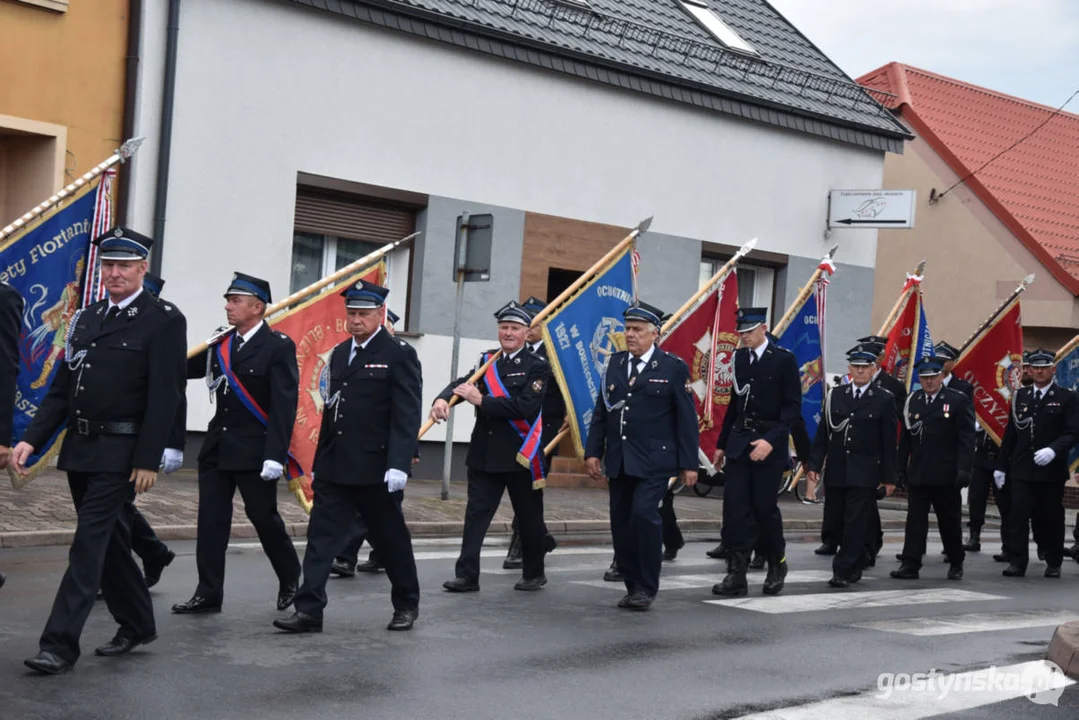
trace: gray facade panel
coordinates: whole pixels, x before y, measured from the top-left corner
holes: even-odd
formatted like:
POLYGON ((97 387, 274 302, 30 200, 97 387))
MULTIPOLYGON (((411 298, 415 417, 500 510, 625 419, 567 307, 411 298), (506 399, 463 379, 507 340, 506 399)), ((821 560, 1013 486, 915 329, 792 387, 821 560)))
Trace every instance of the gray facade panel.
POLYGON ((701 257, 701 241, 676 236, 647 232, 638 239, 638 249, 641 255, 638 285, 640 299, 665 311, 673 313, 697 290, 701 257))
POLYGON ((506 302, 519 298, 525 212, 476 202, 431 196, 426 209, 417 216, 417 229, 423 233, 416 244, 412 289, 412 320, 409 329, 418 332, 448 335, 453 333, 456 287, 453 277, 453 259, 456 217, 465 212, 472 214, 492 213, 494 225, 491 281, 465 283, 461 331, 463 337, 482 338, 496 336, 493 313, 506 302))

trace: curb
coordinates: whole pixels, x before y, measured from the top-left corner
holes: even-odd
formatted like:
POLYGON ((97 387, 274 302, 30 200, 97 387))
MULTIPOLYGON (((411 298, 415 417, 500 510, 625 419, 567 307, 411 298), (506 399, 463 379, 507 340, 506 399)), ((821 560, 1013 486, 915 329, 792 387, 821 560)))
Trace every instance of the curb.
MULTIPOLYGON (((21 548, 71 545, 74 534, 72 530, 23 531, 0 533, 0 548, 21 548)), ((552 520, 547 523, 549 531, 557 537, 587 533, 610 533, 610 525, 608 520, 552 520)), ((460 537, 463 532, 463 521, 425 521, 408 523, 412 536, 428 538, 437 537, 460 537)), ((162 525, 154 528, 159 538, 166 541, 196 540, 197 536, 197 526, 193 524, 179 525, 162 525)), ((716 520, 706 519, 679 519, 679 527, 685 532, 706 532, 718 534, 720 525, 716 520)), ((801 520, 785 519, 783 523, 783 530, 790 531, 820 532, 822 520, 801 520)), ((257 533, 252 525, 244 523, 232 525, 230 538, 235 539, 246 539, 257 538, 257 533)), ((286 529, 291 537, 306 538, 307 522, 286 523, 286 529)), ((511 522, 496 521, 491 523, 488 535, 509 535, 511 531, 511 522)), ((905 522, 898 520, 887 520, 882 522, 883 530, 902 530, 905 522)), ((935 527, 935 522, 931 521, 929 527, 935 527)))
POLYGON ((1070 678, 1079 679, 1079 620, 1059 625, 1054 633, 1048 649, 1048 660, 1056 664, 1070 678))

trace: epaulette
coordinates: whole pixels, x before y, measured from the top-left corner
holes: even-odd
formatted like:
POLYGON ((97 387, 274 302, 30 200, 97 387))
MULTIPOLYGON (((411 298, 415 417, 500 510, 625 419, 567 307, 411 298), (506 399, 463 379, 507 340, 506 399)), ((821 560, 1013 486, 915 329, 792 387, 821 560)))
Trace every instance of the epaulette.
POLYGON ((274 334, 280 338, 286 340, 290 340, 291 342, 291 337, 286 334, 279 331, 274 330, 273 333, 274 334))
POLYGON ((662 351, 666 356, 679 363, 686 365, 685 361, 679 356, 675 354, 668 351, 662 351))
POLYGON ((875 389, 880 391, 890 397, 894 399, 894 394, 887 388, 880 384, 876 384, 875 389))
POLYGON ((180 313, 179 309, 172 302, 164 300, 158 297, 152 296, 153 304, 168 316, 174 316, 180 313))

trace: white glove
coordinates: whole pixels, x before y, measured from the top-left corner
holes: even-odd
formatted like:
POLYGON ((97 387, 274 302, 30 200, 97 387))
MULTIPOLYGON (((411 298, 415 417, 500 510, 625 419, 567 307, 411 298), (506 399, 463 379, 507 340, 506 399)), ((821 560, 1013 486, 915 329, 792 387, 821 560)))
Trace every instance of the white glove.
POLYGON ((161 464, 162 471, 167 475, 177 470, 182 466, 183 460, 183 454, 182 450, 171 448, 166 448, 163 453, 161 464))
POLYGON ((403 471, 391 468, 385 472, 384 481, 387 485, 390 493, 404 489, 408 478, 407 473, 403 471))
POLYGON ((1056 455, 1055 451, 1052 449, 1047 447, 1037 450, 1034 454, 1034 461, 1037 466, 1045 466, 1052 462, 1056 455))
POLYGON ((997 470, 993 472, 994 481, 996 488, 1000 489, 1004 486, 1005 482, 1006 476, 1005 472, 997 470))
POLYGON ((260 474, 262 479, 266 481, 271 481, 279 479, 282 475, 284 469, 281 463, 271 460, 265 460, 260 474))

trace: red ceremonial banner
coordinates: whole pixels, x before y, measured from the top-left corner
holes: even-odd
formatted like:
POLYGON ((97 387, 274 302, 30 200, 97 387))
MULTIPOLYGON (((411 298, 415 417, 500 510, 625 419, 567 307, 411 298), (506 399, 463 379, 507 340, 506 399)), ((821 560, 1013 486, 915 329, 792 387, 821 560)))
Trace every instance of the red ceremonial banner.
POLYGON ((991 324, 980 332, 968 345, 954 367, 953 374, 971 383, 974 387, 974 405, 977 421, 999 445, 1008 422, 1013 393, 1021 387, 1023 337, 1020 304, 1017 298, 1002 311, 991 324))
POLYGON ((329 386, 329 359, 334 347, 350 337, 346 329, 344 301, 338 293, 361 279, 381 285, 385 280, 385 262, 380 262, 366 270, 362 270, 347 281, 333 287, 270 321, 274 329, 289 336, 295 342, 299 375, 299 398, 290 451, 307 474, 290 482, 289 486, 301 505, 309 513, 314 499, 310 476, 317 444, 325 395, 329 386))
POLYGON ((663 349, 683 359, 690 368, 690 384, 699 418, 700 447, 708 458, 712 456, 731 396, 733 377, 733 358, 739 339, 736 330, 736 313, 738 306, 737 276, 731 271, 711 294, 664 336, 660 344, 663 349))
POLYGON ((918 323, 918 314, 920 297, 917 286, 911 287, 908 280, 908 287, 903 288, 907 296, 903 306, 888 334, 882 367, 883 371, 910 385, 907 381, 907 376, 910 365, 910 357, 913 349, 914 337, 918 323))

